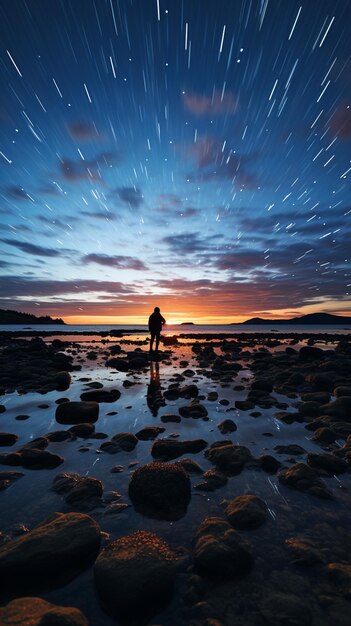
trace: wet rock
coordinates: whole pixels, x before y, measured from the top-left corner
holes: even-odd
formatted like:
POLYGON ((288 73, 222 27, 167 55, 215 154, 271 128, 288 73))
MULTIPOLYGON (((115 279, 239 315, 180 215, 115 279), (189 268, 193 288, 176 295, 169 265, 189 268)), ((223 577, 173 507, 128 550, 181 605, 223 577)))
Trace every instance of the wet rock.
POLYGON ((114 402, 120 398, 121 394, 118 389, 106 390, 108 389, 97 389, 93 390, 84 392, 80 395, 80 400, 89 402, 91 401, 98 402, 110 403, 114 402))
POLYGON ((3 471, 1 472, 0 473, 0 491, 2 491, 6 489, 10 486, 11 486, 13 482, 24 475, 22 472, 12 471, 3 471))
POLYGON ((124 358, 120 358, 114 357, 109 359, 105 362, 106 367, 110 367, 115 369, 118 371, 123 372, 127 372, 129 368, 129 362, 124 358))
POLYGON ((21 460, 21 464, 24 468, 33 469, 52 469, 57 467, 64 462, 63 457, 49 452, 45 450, 38 449, 32 448, 34 449, 24 449, 20 452, 21 460))
POLYGON ((95 432, 95 428, 94 424, 88 423, 86 423, 82 422, 84 423, 74 425, 68 429, 70 433, 71 433, 75 436, 81 438, 87 438, 91 437, 94 433, 95 432))
POLYGON ((317 347, 313 346, 303 346, 299 351, 299 356, 300 360, 304 361, 313 360, 318 360, 322 359, 324 355, 324 351, 321 349, 317 347))
POLYGON ((285 544, 289 550, 291 554, 292 558, 291 563, 295 565, 307 566, 312 565, 318 564, 323 562, 323 557, 321 551, 311 542, 307 540, 301 539, 297 537, 292 537, 285 540, 285 544))
POLYGON ((339 386, 334 389, 333 394, 335 396, 338 398, 338 397, 351 396, 351 386, 339 386))
POLYGON ((221 472, 215 469, 210 469, 203 473, 204 482, 195 485, 195 490, 206 491, 213 491, 223 486, 228 482, 228 478, 221 472))
POLYGON ((306 450, 299 445, 297 444, 290 444, 286 445, 276 445, 274 448, 278 454, 287 454, 295 456, 296 455, 301 455, 306 453, 306 450))
POLYGON ((197 462, 190 458, 184 457, 177 461, 176 463, 181 465, 187 473, 203 474, 203 470, 197 462))
POLYGON ((122 349, 120 345, 118 344, 116 344, 109 347, 109 351, 111 355, 115 355, 121 353, 122 351, 122 349))
POLYGON ((331 416, 338 420, 343 420, 346 422, 351 422, 351 396, 339 396, 335 401, 320 407, 320 413, 331 416))
POLYGON ((96 505, 101 498, 103 493, 103 487, 101 481, 93 477, 81 476, 75 473, 59 473, 54 479, 52 488, 57 493, 64 496, 67 503, 74 505, 84 506, 90 508, 96 505))
POLYGON ((179 519, 185 515, 191 496, 191 484, 188 475, 180 464, 168 464, 156 462, 139 467, 135 470, 131 478, 129 485, 129 495, 136 510, 144 515, 158 519, 175 520, 179 519))
POLYGON ((176 552, 170 548, 166 542, 155 534, 144 531, 138 531, 132 534, 122 537, 109 544, 100 554, 94 565, 94 577, 99 596, 103 605, 109 613, 123 622, 141 623, 140 620, 147 620, 169 602, 171 597, 175 581, 177 556, 176 552))
POLYGON ((302 491, 314 496, 325 499, 332 498, 332 494, 327 488, 324 483, 319 477, 316 471, 304 463, 297 463, 289 468, 280 472, 278 476, 281 483, 288 487, 302 491))
POLYGON ((226 515, 231 525, 237 529, 242 529, 255 528, 261 525, 266 520, 267 514, 267 507, 264 501, 258 497, 253 495, 243 495, 235 498, 228 503, 226 509, 226 515))
POLYGON ((68 402, 58 405, 55 414, 56 421, 61 424, 95 423, 98 419, 99 413, 99 405, 97 402, 75 401, 68 402))
POLYGON ((229 578, 241 577, 247 574, 253 566, 253 558, 250 548, 250 544, 239 535, 224 519, 217 517, 207 517, 198 527, 195 535, 194 564, 196 570, 200 575, 213 580, 225 580, 229 578))
POLYGON ((207 400, 212 401, 216 401, 218 398, 218 393, 216 392, 209 392, 207 396, 207 400))
POLYGON ((237 431, 237 427, 233 420, 229 419, 224 420, 218 424, 218 428, 222 434, 225 434, 237 431))
POLYGON ((264 454, 259 456, 257 460, 262 470, 273 474, 277 472, 281 466, 281 463, 276 459, 272 456, 267 454, 264 454))
POLYGON ((314 435, 312 439, 323 444, 330 444, 334 442, 336 438, 336 436, 333 430, 327 427, 320 427, 315 430, 314 435))
POLYGON ((21 464, 21 454, 17 452, 9 452, 11 453, 0 454, 0 465, 16 466, 20 466, 21 464))
POLYGON ((254 390, 265 391, 263 392, 271 393, 273 390, 273 381, 269 379, 265 379, 261 378, 263 379, 255 379, 251 385, 251 389, 254 390))
POLYGON ((298 411, 299 413, 303 418, 308 417, 313 417, 319 415, 321 407, 320 403, 312 401, 307 401, 309 402, 302 402, 298 404, 298 411))
POLYGON ((118 433, 111 438, 111 441, 101 444, 100 449, 108 452, 113 453, 121 451, 131 451, 137 446, 138 440, 136 436, 131 433, 127 432, 121 432, 123 433, 118 433))
POLYGON ((240 473, 246 462, 252 460, 251 454, 248 448, 244 446, 236 445, 228 441, 221 442, 216 442, 205 452, 205 456, 220 470, 233 475, 240 473))
POLYGON ((46 588, 50 584, 60 584, 71 579, 88 566, 95 558, 100 546, 100 529, 98 525, 90 516, 80 513, 54 513, 29 532, 14 541, 9 541, 0 548, 0 573, 3 589, 16 589, 16 594, 19 590, 37 590, 46 588))
POLYGON ((159 460, 171 460, 188 453, 198 453, 207 447, 207 443, 204 439, 187 440, 183 441, 177 440, 159 439, 152 444, 151 453, 152 457, 159 460))
POLYGON ((63 430, 57 430, 59 431, 54 431, 46 434, 45 437, 49 442, 60 442, 73 439, 74 437, 73 433, 63 430))
POLYGON ((2 404, 0 404, 0 414, 5 412, 6 410, 6 406, 2 404))
POLYGON ((2 446, 6 447, 14 445, 18 439, 18 436, 14 434, 5 432, 0 432, 0 446, 2 446))
POLYGON ((177 423, 181 422, 181 418, 179 415, 173 414, 165 414, 166 415, 162 415, 160 418, 163 423, 167 423, 172 422, 177 423))
POLYGON ((347 563, 340 563, 334 562, 328 564, 328 572, 331 579, 334 583, 343 588, 347 588, 350 594, 351 588, 351 564, 347 563))
POLYGON ((240 410, 245 411, 254 409, 255 405, 255 403, 249 400, 241 400, 243 401, 238 400, 236 401, 235 402, 235 407, 240 410))
POLYGON ((188 385, 179 388, 179 397, 187 399, 191 398, 195 398, 198 396, 199 392, 198 387, 194 384, 190 384, 192 385, 188 385))
POLYGON ((269 593, 261 602, 259 608, 267 626, 299 626, 310 626, 312 623, 312 616, 309 601, 295 595, 288 593, 277 592, 269 593))
POLYGON ((150 427, 145 427, 136 433, 136 435, 137 439, 145 441, 148 440, 154 440, 159 434, 164 432, 166 428, 154 426, 148 426, 150 427))
POLYGON ((348 471, 349 467, 348 463, 343 459, 335 456, 331 454, 323 453, 309 453, 307 456, 307 464, 313 468, 323 470, 329 474, 332 475, 344 473, 348 471))
POLYGON ((281 411, 279 412, 274 414, 274 417, 280 421, 281 421, 287 424, 291 424, 295 422, 303 422, 304 420, 303 416, 299 413, 297 412, 293 412, 281 411))
POLYGON ((182 417, 187 418, 193 418, 195 419, 207 417, 208 413, 206 408, 202 405, 196 401, 192 401, 191 403, 185 406, 179 408, 179 413, 182 417))
POLYGON ((0 622, 2 626, 88 626, 88 621, 78 608, 58 606, 36 597, 24 597, 13 600, 3 608, 0 608, 0 622))
POLYGON ((326 392, 323 392, 319 391, 319 392, 302 393, 301 398, 303 402, 315 402, 319 404, 327 404, 330 400, 330 393, 326 392))

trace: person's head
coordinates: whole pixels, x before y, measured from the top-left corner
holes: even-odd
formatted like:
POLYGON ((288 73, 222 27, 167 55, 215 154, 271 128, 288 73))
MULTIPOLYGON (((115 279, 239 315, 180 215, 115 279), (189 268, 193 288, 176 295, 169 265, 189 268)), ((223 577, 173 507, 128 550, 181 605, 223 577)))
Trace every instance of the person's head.
POLYGON ((159 307, 155 307, 154 310, 155 313, 159 313, 160 312, 160 308, 159 307))

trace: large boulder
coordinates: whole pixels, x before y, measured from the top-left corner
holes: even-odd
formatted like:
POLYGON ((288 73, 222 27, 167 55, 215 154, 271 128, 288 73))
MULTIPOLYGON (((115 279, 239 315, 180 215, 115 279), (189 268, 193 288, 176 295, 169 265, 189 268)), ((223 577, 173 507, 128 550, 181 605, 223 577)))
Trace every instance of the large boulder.
POLYGON ((155 534, 144 531, 138 531, 130 535, 122 537, 112 542, 101 552, 94 565, 94 574, 98 593, 103 605, 109 613, 124 623, 142 623, 138 620, 149 618, 161 608, 167 604, 172 594, 176 575, 175 566, 177 559, 175 551, 171 549, 165 541, 155 534))
POLYGON ((73 401, 60 404, 57 407, 55 416, 58 423, 63 424, 95 423, 98 419, 99 413, 99 404, 94 401, 73 401))
POLYGON ((286 486, 325 499, 332 498, 332 494, 327 488, 324 483, 319 477, 316 471, 307 465, 301 462, 302 463, 297 463, 285 470, 280 471, 278 475, 280 482, 286 486))
POLYGON ((36 597, 24 597, 13 600, 3 608, 0 608, 0 626, 88 626, 88 621, 80 610, 74 607, 58 606, 36 597))
POLYGON ((144 515, 157 519, 176 520, 185 515, 191 496, 191 484, 188 475, 180 464, 169 464, 154 462, 135 469, 129 484, 129 495, 136 510, 144 515))
POLYGON ((204 520, 197 529, 195 536, 194 561, 195 568, 199 574, 213 580, 224 580, 235 577, 241 577, 249 572, 252 566, 254 560, 250 548, 250 544, 244 539, 232 528, 228 522, 221 518, 217 517, 209 517, 204 520))
POLYGON ((100 546, 100 527, 90 516, 80 513, 61 513, 57 512, 48 517, 31 531, 21 536, 16 540, 5 543, 0 549, 0 576, 3 588, 14 589, 37 590, 45 588, 51 584, 61 584, 72 578, 88 566, 95 558, 100 546))
POLYGON ((159 439, 152 444, 151 453, 152 457, 159 460, 171 460, 188 453, 198 453, 207 447, 207 443, 204 439, 187 440, 183 441, 177 440, 159 439))
POLYGON ((245 529, 258 527, 266 520, 267 514, 267 507, 264 501, 258 497, 253 495, 243 495, 235 498, 228 503, 226 509, 226 515, 230 523, 234 528, 241 529, 245 529))
POLYGON ((349 467, 348 463, 343 459, 336 456, 332 454, 322 453, 309 453, 307 456, 307 463, 313 468, 324 471, 330 475, 340 474, 348 471, 349 467))

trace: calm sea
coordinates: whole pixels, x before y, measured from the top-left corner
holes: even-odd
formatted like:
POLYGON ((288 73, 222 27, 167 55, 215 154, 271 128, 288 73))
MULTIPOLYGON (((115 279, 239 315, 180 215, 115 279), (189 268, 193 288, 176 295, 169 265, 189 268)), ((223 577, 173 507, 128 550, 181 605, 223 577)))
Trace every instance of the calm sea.
MULTIPOLYGON (((263 333, 267 334, 282 333, 286 334, 297 333, 301 334, 314 333, 343 334, 351 333, 351 325, 276 325, 252 325, 236 324, 222 325, 216 324, 209 325, 195 324, 193 325, 168 325, 163 330, 163 335, 196 334, 214 334, 221 333, 225 334, 256 333, 263 333)), ((71 325, 67 324, 65 325, 0 325, 0 332, 9 331, 21 331, 28 330, 40 332, 60 332, 66 334, 80 334, 86 332, 95 333, 124 330, 125 334, 129 334, 149 335, 147 325, 71 325)))

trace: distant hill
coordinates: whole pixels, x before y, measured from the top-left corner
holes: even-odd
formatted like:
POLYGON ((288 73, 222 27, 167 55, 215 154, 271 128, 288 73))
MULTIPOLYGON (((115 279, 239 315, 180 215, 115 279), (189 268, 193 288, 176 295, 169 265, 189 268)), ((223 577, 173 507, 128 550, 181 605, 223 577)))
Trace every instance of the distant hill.
POLYGON ((23 313, 11 310, 0 309, 0 325, 8 325, 21 324, 19 325, 27 324, 31 325, 46 324, 66 324, 61 318, 54 319, 49 316, 45 316, 37 317, 32 314, 23 313))
POLYGON ((315 313, 309 314, 300 317, 296 317, 288 319, 263 319, 258 317, 247 320, 242 324, 251 325, 351 325, 351 317, 333 315, 326 313, 315 313))
POLYGON ((184 322, 179 325, 194 325, 194 323, 192 322, 184 322))

